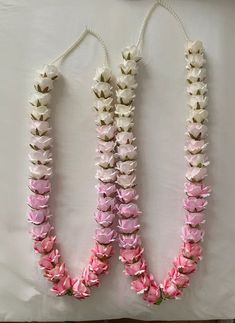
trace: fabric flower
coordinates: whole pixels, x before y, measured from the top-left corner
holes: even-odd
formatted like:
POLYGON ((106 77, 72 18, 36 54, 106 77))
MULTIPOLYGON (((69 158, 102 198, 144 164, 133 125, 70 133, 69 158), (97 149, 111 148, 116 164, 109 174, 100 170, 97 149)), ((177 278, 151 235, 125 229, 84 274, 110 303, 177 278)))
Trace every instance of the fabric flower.
POLYGON ((121 131, 128 132, 134 125, 133 121, 132 123, 132 118, 126 117, 119 117, 117 118, 116 119, 116 125, 119 131, 121 131))
POLYGON ((34 192, 38 194, 42 194, 49 193, 51 189, 51 184, 49 180, 30 180, 29 185, 30 189, 34 192))
POLYGON ((187 288, 189 285, 189 278, 188 276, 177 271, 176 268, 172 268, 172 270, 168 273, 169 279, 177 288, 187 288))
POLYGON ((81 300, 82 299, 84 299, 90 296, 90 291, 89 287, 88 287, 83 283, 81 279, 77 279, 73 282, 72 289, 74 297, 81 300))
POLYGON ((126 264, 126 263, 130 264, 131 263, 137 262, 140 258, 144 251, 144 249, 138 246, 139 247, 137 247, 133 249, 120 249, 120 254, 119 258, 122 262, 126 264))
POLYGON ((45 106, 40 106, 38 107, 34 107, 31 113, 31 115, 34 120, 43 121, 47 121, 49 119, 50 115, 50 110, 45 106))
POLYGON ((196 243, 202 240, 204 235, 204 231, 199 229, 195 227, 192 227, 188 225, 185 225, 182 229, 182 234, 181 236, 183 241, 186 242, 194 242, 196 243))
POLYGON ((116 192, 116 185, 112 183, 99 183, 96 187, 99 194, 109 197, 112 197, 116 192))
POLYGON ((44 165, 39 165, 35 164, 37 165, 31 165, 29 168, 31 175, 32 178, 36 180, 47 179, 50 175, 51 177, 52 172, 52 168, 44 165))
POLYGON ((31 122, 31 133, 34 135, 42 136, 47 134, 50 129, 51 129, 48 122, 46 121, 38 121, 36 120, 31 122))
POLYGON ((97 222, 98 223, 102 226, 104 227, 108 227, 112 224, 115 217, 115 214, 110 212, 107 212, 97 211, 95 217, 95 218, 97 222))
POLYGON ((122 74, 129 75, 136 75, 138 71, 138 67, 136 61, 134 60, 124 60, 122 64, 120 64, 120 67, 122 74))
POLYGON ((196 262, 197 262, 202 259, 202 247, 197 243, 191 243, 185 242, 181 250, 183 256, 192 260, 196 262))
POLYGON ((184 199, 184 207, 187 211, 192 212, 199 212, 203 211, 206 207, 208 203, 204 198, 188 197, 184 199))
POLYGON ((62 279, 66 274, 67 277, 68 272, 66 268, 64 263, 59 263, 53 268, 45 271, 44 276, 49 280, 53 282, 57 282, 62 279))
POLYGON ((203 67, 203 66, 205 63, 205 57, 204 59, 203 55, 199 54, 190 54, 186 56, 187 65, 186 67, 187 69, 196 68, 194 67, 199 68, 203 67))
POLYGON ((98 126, 96 129, 98 134, 98 138, 100 138, 102 140, 108 141, 114 138, 116 131, 116 127, 112 125, 101 125, 103 126, 98 126))
POLYGON ((192 183, 189 182, 185 183, 185 193, 189 196, 199 197, 203 197, 204 198, 209 196, 211 191, 210 187, 205 185, 206 184, 198 183, 192 183))
POLYGON ((135 174, 131 174, 129 175, 117 175, 117 179, 116 183, 120 185, 122 187, 126 189, 129 188, 133 187, 135 184, 136 179, 136 175, 135 174))
POLYGON ((203 212, 193 213, 192 214, 191 212, 186 214, 186 219, 185 223, 192 226, 193 227, 195 227, 205 222, 205 214, 203 212))
POLYGON ((132 132, 129 132, 124 131, 117 133, 116 138, 117 143, 121 145, 127 144, 131 144, 135 139, 132 132))
POLYGON ((202 181, 207 175, 207 171, 206 167, 189 167, 186 173, 186 177, 189 181, 198 182, 202 181))
POLYGON ((185 47, 186 54, 202 54, 204 51, 202 42, 197 40, 198 41, 193 41, 193 42, 191 41, 187 42, 186 46, 185 47))
POLYGON ((120 173, 128 175, 132 173, 132 172, 136 170, 137 164, 137 162, 135 161, 129 160, 124 162, 122 161, 118 161, 116 164, 116 168, 120 173))
POLYGON ((40 75, 43 77, 49 78, 53 80, 57 78, 59 74, 58 69, 57 70, 56 66, 52 65, 45 65, 41 71, 40 70, 40 75))
POLYGON ((161 287, 165 297, 171 299, 178 299, 182 296, 182 292, 174 283, 171 279, 165 279, 161 287))
POLYGON ((103 112, 98 112, 96 120, 96 124, 99 125, 108 125, 112 124, 114 120, 113 117, 114 116, 112 112, 111 112, 101 111, 103 112))
POLYGON ((108 262, 102 259, 102 260, 97 258, 96 256, 92 256, 90 259, 89 263, 91 267, 92 271, 98 275, 102 274, 108 271, 109 267, 108 262))
POLYGON ((125 204, 120 204, 118 208, 119 213, 122 217, 127 218, 139 216, 137 215, 141 214, 141 212, 138 207, 135 203, 129 203, 125 204))
POLYGON ((137 86, 137 84, 134 76, 132 75, 120 75, 117 79, 117 86, 121 89, 127 89, 125 88, 135 89, 137 86))
POLYGON ((204 68, 192 68, 188 70, 187 75, 187 79, 190 83, 199 82, 205 80, 206 76, 206 69, 204 68))
POLYGON ((188 123, 187 128, 187 134, 189 134, 192 138, 197 140, 204 139, 207 135, 207 131, 208 129, 206 125, 199 123, 188 123))
POLYGON ((58 250, 56 249, 54 250, 53 250, 48 254, 44 256, 39 260, 39 264, 42 269, 49 270, 53 268, 59 263, 60 255, 58 250))
POLYGON ((94 79, 95 81, 100 82, 105 82, 109 83, 111 81, 112 75, 110 68, 106 67, 108 66, 102 66, 104 67, 99 67, 96 71, 96 73, 94 79))
POLYGON ((181 273, 185 274, 189 274, 196 271, 197 265, 193 260, 186 258, 181 254, 174 260, 174 265, 177 270, 181 273))
POLYGON ((125 273, 130 276, 135 276, 143 274, 146 270, 146 262, 141 257, 137 262, 129 264, 125 264, 125 273))
POLYGON ((47 136, 32 136, 31 139, 31 145, 30 143, 31 148, 37 151, 40 150, 47 150, 51 148, 52 142, 52 138, 51 138, 47 136))
POLYGON ((102 245, 98 243, 96 243, 96 245, 94 249, 92 249, 92 253, 99 259, 101 260, 105 260, 111 257, 113 253, 113 246, 111 245, 102 245))
POLYGON ((46 208, 48 207, 49 195, 30 195, 28 199, 28 203, 31 208, 35 209, 39 209, 46 208))
POLYGON ((118 197, 121 202, 128 203, 132 201, 134 201, 138 199, 138 195, 135 189, 134 188, 130 188, 124 189, 120 188, 119 190, 118 188, 117 194, 118 192, 118 197))
POLYGON ((100 196, 98 198, 98 203, 97 208, 101 211, 105 212, 114 210, 116 206, 116 202, 115 198, 110 197, 106 197, 100 196))
POLYGON ((142 294, 149 289, 150 284, 150 280, 148 275, 145 273, 136 278, 136 279, 131 282, 131 289, 135 290, 137 294, 142 294))
POLYGON ((126 88, 128 89, 119 89, 116 91, 117 101, 118 103, 127 105, 131 104, 131 103, 135 97, 134 91, 132 89, 126 88))
POLYGON ((51 290, 54 293, 58 296, 62 296, 68 293, 71 288, 72 284, 71 282, 71 278, 68 276, 63 276, 59 281, 59 282, 54 284, 51 290))
POLYGON ((47 165, 47 166, 51 164, 52 160, 52 156, 51 152, 47 150, 48 151, 35 151, 35 150, 30 152, 29 157, 30 161, 34 164, 38 164, 47 165))
POLYGON ((97 228, 95 232, 95 237, 96 241, 100 244, 104 244, 105 245, 109 244, 114 241, 115 241, 116 236, 116 232, 110 228, 97 228))
POLYGON ((150 304, 160 304, 162 300, 161 297, 161 291, 158 285, 154 284, 151 284, 148 290, 144 292, 144 297, 143 297, 145 301, 146 301, 150 304))
MULTIPOLYGON (((193 167, 197 167, 201 168, 209 165, 209 162, 207 158, 206 154, 201 154, 199 153, 194 155, 188 154, 185 157, 185 158, 190 165, 191 166, 193 167)), ((189 171, 190 174, 190 170, 192 171, 191 167, 189 167, 188 171, 189 171)), ((186 177, 188 177, 187 175, 186 177)))
POLYGON ((51 97, 50 93, 42 93, 38 92, 34 94, 33 95, 30 100, 30 104, 37 107, 42 106, 46 106, 50 103, 51 97))
POLYGON ((41 224, 33 226, 31 230, 32 239, 35 240, 42 240, 47 237, 50 232, 54 229, 49 222, 46 222, 41 224))
POLYGON ((196 82, 192 83, 187 86, 187 90, 188 94, 193 95, 202 95, 206 94, 208 90, 207 88, 207 84, 203 82, 196 82))
POLYGON ((105 142, 105 141, 100 140, 98 141, 97 150, 95 151, 99 152, 104 153, 112 152, 114 150, 115 146, 115 141, 109 141, 105 142))
POLYGON ((141 240, 139 235, 138 234, 124 235, 120 234, 119 237, 119 246, 120 248, 129 249, 134 249, 140 246, 141 246, 141 240))
POLYGON ((111 97, 105 98, 101 97, 103 98, 99 98, 95 101, 94 106, 95 110, 100 112, 103 111, 111 111, 113 108, 112 104, 113 100, 113 98, 111 97))
POLYGON ((30 210, 30 211, 28 215, 28 221, 36 225, 42 224, 44 222, 48 220, 49 216, 49 212, 47 208, 43 208, 45 209, 35 210, 30 210))
POLYGON ((112 93, 112 87, 109 83, 103 82, 98 82, 93 86, 93 90, 95 94, 98 98, 102 98, 106 99, 110 97, 111 97, 112 93))
POLYGON ((208 144, 203 140, 196 140, 192 139, 187 142, 186 143, 185 147, 185 151, 187 151, 192 154, 194 154, 203 153, 205 150, 208 144))
POLYGON ((42 254, 51 252, 54 247, 56 238, 55 236, 49 236, 40 241, 38 240, 37 239, 34 243, 34 248, 35 252, 42 254))
POLYGON ((112 153, 100 153, 97 158, 98 162, 97 160, 97 165, 98 165, 106 169, 106 168, 110 168, 115 166, 115 161, 114 154, 112 153))
POLYGON ((188 101, 189 106, 193 109, 202 109, 206 107, 208 103, 208 98, 206 96, 202 95, 193 95, 189 97, 189 103, 188 101))
POLYGON ((125 50, 122 51, 122 55, 125 60, 132 60, 139 61, 141 59, 139 50, 134 44, 133 46, 129 46, 123 49, 125 50))
POLYGON ((99 168, 98 170, 97 168, 96 176, 98 179, 105 183, 115 182, 117 174, 117 171, 113 168, 109 168, 105 169, 103 168, 99 168))
POLYGON ((133 144, 128 144, 124 145, 121 145, 117 147, 117 153, 119 157, 122 161, 131 160, 135 159, 137 154, 137 147, 132 145, 133 144))
POLYGON ((133 112, 135 108, 133 106, 129 105, 120 104, 116 104, 115 109, 115 114, 119 116, 120 117, 128 117, 132 116, 133 112))
POLYGON ((138 222, 138 219, 134 218, 132 219, 119 219, 118 226, 119 229, 121 233, 130 234, 136 232, 139 228, 140 226, 138 222))
POLYGON ((43 93, 47 93, 51 91, 53 88, 53 82, 50 78, 44 77, 43 78, 39 78, 35 80, 34 85, 34 89, 35 87, 36 91, 43 93))
POLYGON ((94 286, 99 287, 100 284, 98 276, 93 272, 90 269, 90 267, 83 269, 82 278, 83 283, 84 281, 85 286, 90 287, 94 286))
POLYGON ((206 120, 207 120, 208 115, 208 111, 204 109, 197 109, 195 110, 191 110, 190 112, 189 119, 187 120, 192 121, 198 123, 202 123, 206 120))

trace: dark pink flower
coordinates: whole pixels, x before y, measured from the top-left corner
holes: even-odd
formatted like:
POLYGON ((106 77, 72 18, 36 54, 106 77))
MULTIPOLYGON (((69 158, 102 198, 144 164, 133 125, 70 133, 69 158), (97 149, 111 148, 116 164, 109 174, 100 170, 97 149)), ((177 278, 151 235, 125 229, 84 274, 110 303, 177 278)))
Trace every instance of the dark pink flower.
POLYGON ((167 298, 174 299, 178 299, 182 296, 182 292, 174 283, 171 279, 165 279, 161 287, 165 297, 167 298))
POLYGON ((202 240, 204 235, 204 231, 195 227, 195 228, 188 225, 185 225, 182 229, 182 234, 181 236, 183 241, 186 242, 191 242, 196 243, 202 240))
POLYGON ((171 281, 179 288, 185 288, 189 286, 189 277, 186 275, 179 272, 176 268, 172 268, 172 269, 168 274, 171 281))
POLYGON ((143 274, 146 270, 146 263, 144 259, 140 258, 137 262, 129 264, 125 264, 125 271, 127 275, 131 276, 135 276, 143 274))
POLYGON ((162 300, 161 297, 161 291, 158 285, 154 284, 151 284, 148 290, 144 292, 144 300, 148 302, 150 304, 160 304, 162 300))
POLYGON ((91 256, 89 263, 92 271, 98 275, 102 274, 108 271, 109 267, 108 262, 104 260, 103 262, 100 258, 99 260, 96 256, 91 256))
POLYGON ((202 259, 202 247, 197 243, 184 243, 183 247, 182 247, 181 251, 184 257, 188 258, 196 262, 197 262, 202 259))
POLYGON ((186 258, 181 254, 174 260, 174 265, 177 270, 181 273, 185 274, 189 274, 196 271, 197 266, 196 262, 190 259, 186 258))
POLYGON ((35 252, 42 254, 47 253, 49 253, 53 248, 55 244, 56 237, 54 236, 50 237, 47 237, 44 239, 40 241, 35 241, 34 244, 34 248, 35 252))
POLYGON ((141 246, 141 239, 139 235, 137 234, 126 235, 120 234, 119 237, 119 246, 120 248, 129 249, 134 249, 140 246, 141 246))
POLYGON ((128 264, 138 261, 143 253, 144 249, 138 246, 137 248, 133 249, 120 249, 120 255, 119 259, 124 263, 130 263, 128 264))
POLYGON ((62 296, 68 293, 72 286, 71 278, 68 276, 64 276, 58 281, 60 282, 55 283, 52 288, 51 291, 57 295, 58 296, 62 296))
POLYGON ((133 280, 131 284, 131 288, 137 292, 137 294, 141 294, 148 290, 150 285, 150 281, 149 276, 145 273, 139 276, 134 280, 133 280))
POLYGON ((86 286, 90 287, 94 286, 98 287, 100 284, 99 279, 96 273, 92 272, 90 267, 83 269, 82 278, 82 280, 86 286))
POLYGON ((53 250, 48 254, 44 256, 40 259, 39 264, 42 269, 49 270, 53 268, 59 263, 60 255, 58 250, 56 249, 54 250, 53 250))
POLYGON ((83 283, 81 279, 74 280, 72 288, 74 297, 81 300, 82 299, 84 299, 90 296, 90 289, 83 283))
POLYGON ((56 282, 57 282, 63 277, 68 275, 68 272, 66 268, 64 263, 59 263, 53 268, 45 271, 44 276, 51 281, 56 282))
POLYGON ((101 260, 103 260, 107 259, 111 257, 113 253, 113 246, 111 245, 102 245, 98 243, 96 243, 96 245, 94 249, 92 249, 92 253, 98 258, 101 260))
POLYGON ((49 222, 44 222, 46 223, 41 223, 43 224, 33 226, 33 228, 31 230, 32 239, 35 240, 42 240, 47 237, 50 232, 54 229, 49 222))

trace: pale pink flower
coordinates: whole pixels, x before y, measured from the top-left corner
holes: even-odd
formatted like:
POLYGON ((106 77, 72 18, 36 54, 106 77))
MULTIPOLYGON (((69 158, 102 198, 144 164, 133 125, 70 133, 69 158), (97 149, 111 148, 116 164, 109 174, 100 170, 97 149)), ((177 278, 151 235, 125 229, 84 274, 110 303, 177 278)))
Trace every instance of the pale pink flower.
POLYGON ((55 236, 49 236, 40 241, 35 241, 34 244, 34 249, 36 253, 38 253, 42 254, 51 252, 54 247, 56 238, 55 236))
POLYGON ((198 182, 202 181, 207 175, 207 168, 205 167, 189 167, 186 173, 186 177, 189 181, 198 182))
POLYGON ((126 264, 127 263, 132 263, 138 261, 143 253, 144 249, 139 246, 134 249, 120 249, 120 254, 119 258, 122 262, 126 264))
POLYGON ((94 249, 92 249, 92 253, 98 258, 102 260, 103 260, 107 259, 111 257, 113 253, 113 246, 111 245, 102 245, 98 243, 97 242, 94 249))
POLYGON ((119 190, 118 188, 117 194, 118 192, 118 197, 121 202, 128 203, 134 200, 137 200, 138 198, 138 196, 136 190, 134 188, 130 188, 124 189, 120 188, 119 190))
POLYGON ((81 279, 78 279, 74 281, 72 287, 74 297, 78 299, 84 299, 90 296, 90 289, 83 283, 81 279))
POLYGON ((117 153, 119 157, 122 161, 131 160, 135 159, 137 154, 137 147, 132 145, 133 144, 124 144, 126 145, 121 145, 117 147, 117 153))
POLYGON ((46 222, 41 224, 33 226, 31 230, 32 239, 35 240, 41 240, 47 237, 50 232, 54 229, 49 222, 46 222))
POLYGON ((170 280, 171 281, 175 284, 177 288, 185 288, 189 286, 189 277, 187 275, 183 274, 176 270, 176 268, 172 268, 172 270, 168 273, 170 280))
POLYGON ((105 212, 109 211, 113 211, 115 209, 116 205, 116 199, 111 197, 107 197, 99 196, 98 198, 98 202, 97 206, 98 210, 105 212))
POLYGON ((110 168, 115 166, 115 158, 113 153, 111 152, 109 153, 99 153, 97 157, 97 161, 96 165, 98 165, 104 168, 110 168))
POLYGON ((205 214, 203 212, 193 213, 190 212, 186 214, 186 218, 185 223, 194 227, 199 225, 203 223, 205 223, 205 214))
POLYGON ((138 207, 135 203, 129 203, 127 204, 120 204, 118 208, 119 212, 120 215, 126 218, 135 217, 142 213, 141 212, 138 207))
POLYGON ((107 212, 97 211, 95 215, 95 218, 98 223, 102 226, 104 227, 108 227, 112 224, 115 217, 115 214, 111 212, 107 212))
POLYGON ((42 269, 49 270, 53 268, 59 263, 60 255, 58 250, 56 249, 54 249, 48 254, 44 256, 39 260, 39 264, 42 269))
POLYGON ((134 136, 132 132, 127 132, 123 131, 116 134, 116 140, 119 145, 130 144, 135 140, 134 136))
POLYGON ((59 282, 54 284, 51 290, 54 293, 58 296, 62 296, 68 293, 72 286, 71 278, 68 276, 63 276, 59 281, 59 282))
POLYGON ((129 249, 133 249, 138 247, 141 246, 141 239, 139 235, 137 234, 126 235, 120 234, 119 237, 119 246, 120 248, 129 249))
POLYGON ((197 140, 191 139, 187 141, 185 147, 185 151, 187 151, 192 154, 194 154, 203 153, 205 150, 208 144, 203 140, 197 140))
POLYGON ((48 220, 49 216, 49 212, 47 208, 43 209, 37 210, 30 210, 28 216, 28 221, 36 225, 42 224, 44 222, 48 220))
POLYGON ((203 139, 207 136, 207 132, 208 128, 206 125, 199 123, 188 123, 187 128, 187 132, 193 139, 198 140, 203 139))
POLYGON ((100 244, 104 244, 105 245, 109 244, 114 241, 115 241, 116 236, 116 232, 110 228, 97 228, 95 232, 95 237, 96 241, 100 244))
POLYGON ((142 294, 149 289, 150 284, 150 280, 148 275, 145 273, 136 278, 136 279, 131 282, 131 289, 135 290, 137 294, 142 294))
POLYGON ((144 259, 140 258, 137 262, 129 264, 125 264, 125 273, 130 276, 135 276, 143 274, 146 270, 146 263, 144 259))
POLYGON ((207 166, 211 163, 208 160, 207 155, 202 153, 203 154, 198 153, 198 154, 193 155, 189 153, 185 156, 186 161, 191 165, 189 166, 196 167, 200 167, 207 166))
POLYGON ((182 292, 174 283, 171 279, 165 279, 161 287, 165 297, 171 299, 178 299, 182 296, 182 292))
POLYGON ((42 136, 46 135, 49 130, 51 129, 48 122, 46 121, 39 121, 35 120, 31 122, 31 132, 33 135, 37 135, 42 136))
POLYGON ((100 284, 98 276, 92 271, 91 272, 90 267, 83 269, 82 278, 83 283, 84 281, 85 286, 90 287, 94 286, 98 287, 100 284))
POLYGON ((138 219, 134 218, 130 218, 132 219, 119 219, 118 226, 119 229, 121 233, 125 233, 128 234, 133 233, 138 230, 140 226, 138 222, 138 219))
POLYGON ((53 268, 45 271, 44 276, 49 280, 54 282, 58 282, 61 278, 68 275, 68 272, 66 268, 64 263, 59 263, 53 268))
POLYGON ((92 271, 98 275, 108 272, 109 267, 108 262, 102 259, 102 260, 93 255, 94 256, 91 256, 89 263, 92 271))
POLYGON ((188 197, 184 199, 184 207, 187 211, 192 212, 199 212, 203 211, 206 207, 208 203, 204 198, 190 197, 188 197))
POLYGON ((137 164, 137 163, 138 162, 129 160, 127 161, 118 161, 116 164, 116 168, 120 173, 128 175, 132 173, 132 172, 136 170, 137 164))
POLYGON ((197 197, 202 197, 204 198, 209 196, 211 191, 211 189, 210 187, 205 185, 206 184, 198 183, 194 183, 186 182, 184 188, 185 186, 185 192, 188 196, 197 197))
POLYGON ((31 208, 35 209, 39 209, 46 208, 48 207, 49 195, 30 195, 28 199, 28 204, 31 208))
POLYGON ((133 174, 127 175, 123 174, 119 175, 117 175, 117 178, 116 183, 121 186, 121 187, 126 189, 129 188, 133 188, 131 187, 135 186, 136 176, 134 173, 133 174))
POLYGON ((188 225, 185 225, 182 229, 182 233, 181 237, 184 242, 196 242, 196 243, 202 240, 203 240, 204 232, 204 231, 197 228, 192 227, 188 225))
POLYGON ((96 151, 99 152, 103 153, 107 152, 111 152, 114 151, 115 145, 115 141, 107 141, 99 140, 98 143, 96 151))
POLYGON ((38 194, 42 194, 49 193, 51 189, 51 184, 49 180, 30 180, 29 185, 30 189, 34 192, 38 194))
POLYGON ((32 136, 30 145, 33 149, 38 150, 45 150, 49 149, 52 145, 52 138, 47 136, 32 136))
POLYGON ((146 301, 150 304, 160 304, 162 300, 161 297, 161 292, 160 287, 156 284, 151 283, 151 284, 148 290, 144 292, 144 297, 143 297, 145 301, 146 301))
POLYGON ((183 254, 180 254, 176 259, 175 257, 174 264, 175 268, 181 273, 185 274, 189 274, 196 271, 197 266, 196 262, 190 259, 184 257, 183 254))
POLYGON ((96 129, 98 135, 98 139, 99 138, 102 140, 108 141, 114 138, 116 131, 116 127, 112 125, 101 125, 103 126, 98 126, 96 129))
POLYGON ((102 195, 109 197, 112 197, 116 192, 116 185, 112 183, 104 183, 100 182, 96 187, 99 194, 102 195))
POLYGON ((99 169, 98 167, 96 174, 96 178, 105 183, 115 182, 117 177, 117 170, 116 172, 115 168, 111 168, 105 169, 100 167, 99 169))
POLYGON ((184 257, 191 259, 196 262, 197 262, 202 259, 202 247, 197 243, 190 243, 186 242, 188 243, 184 243, 182 248, 181 251, 184 257))

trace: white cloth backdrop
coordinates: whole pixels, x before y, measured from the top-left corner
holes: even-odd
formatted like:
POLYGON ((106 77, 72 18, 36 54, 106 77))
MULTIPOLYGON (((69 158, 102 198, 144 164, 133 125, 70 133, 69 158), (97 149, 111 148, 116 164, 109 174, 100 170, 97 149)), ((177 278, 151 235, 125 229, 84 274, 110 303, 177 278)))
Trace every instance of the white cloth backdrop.
MULTIPOLYGON (((180 301, 166 302, 159 307, 148 307, 129 287, 129 280, 122 272, 124 267, 114 258, 110 275, 104 277, 102 287, 96 290, 89 300, 80 302, 69 297, 57 298, 50 293, 48 284, 41 274, 33 250, 26 217, 27 210, 26 201, 27 194, 29 122, 27 100, 32 91, 35 70, 47 63, 67 47, 80 34, 86 24, 102 35, 110 50, 112 67, 116 73, 121 59, 120 50, 135 41, 144 15, 153 2, 145 0, 32 0, 0 0, 0 100, 1 104, 0 133, 1 156, 0 163, 0 224, 0 321, 32 321, 85 320, 127 317, 150 320, 222 319, 235 317, 235 272, 234 243, 235 235, 234 202, 235 177, 234 130, 235 115, 234 104, 234 55, 235 2, 227 0, 176 0, 171 3, 184 22, 191 39, 202 39, 207 50, 210 99, 210 146, 209 151, 211 162, 209 181, 213 186, 213 194, 209 201, 204 248, 204 259, 198 272, 193 277, 191 286, 180 301)), ((171 15, 161 7, 155 11, 147 28, 144 47, 144 57, 139 76, 139 85, 136 103, 136 132, 139 148, 138 186, 141 198, 140 203, 143 211, 142 230, 147 257, 155 274, 162 279, 171 265, 180 245, 180 232, 183 221, 182 203, 185 168, 183 153, 185 120, 187 115, 184 52, 184 40, 179 27, 171 15)), ((88 252, 94 243, 92 239, 94 228, 93 213, 96 205, 94 153, 96 143, 94 121, 94 114, 91 108, 93 97, 90 88, 95 68, 103 62, 103 50, 94 38, 88 37, 80 48, 72 53, 63 65, 64 78, 57 81, 52 104, 54 133, 56 138, 54 149, 55 157, 55 169, 53 203, 56 231, 63 255, 72 271, 79 272, 88 259, 88 252)))

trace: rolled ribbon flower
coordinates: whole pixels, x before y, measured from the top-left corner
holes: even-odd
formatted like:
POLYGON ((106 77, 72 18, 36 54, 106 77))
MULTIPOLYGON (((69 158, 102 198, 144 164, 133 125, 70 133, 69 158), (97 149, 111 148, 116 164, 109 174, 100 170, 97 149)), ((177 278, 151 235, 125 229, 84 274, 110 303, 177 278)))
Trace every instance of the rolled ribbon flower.
POLYGON ((204 235, 204 231, 195 227, 191 227, 190 225, 185 225, 182 229, 182 240, 185 242, 191 242, 196 243, 202 240, 204 235))
POLYGON ((105 227, 109 227, 113 223, 115 216, 115 214, 111 212, 103 212, 98 210, 95 215, 95 218, 98 223, 102 226, 105 227))
POLYGON ((202 248, 200 244, 198 243, 192 243, 187 242, 185 243, 184 243, 181 249, 182 255, 187 258, 191 259, 196 262, 200 261, 202 258, 202 248))
POLYGON ((58 296, 62 296, 67 294, 70 290, 72 286, 71 279, 69 276, 63 276, 59 281, 57 284, 56 282, 50 290, 58 296))
POLYGON ((54 248, 55 244, 56 237, 54 236, 50 236, 45 238, 44 239, 39 241, 35 241, 34 246, 35 253, 36 252, 42 254, 49 253, 54 248))
POLYGON ((73 281, 72 289, 74 297, 81 300, 82 299, 84 299, 90 296, 90 292, 91 294, 89 287, 87 287, 81 279, 77 279, 73 281))
POLYGON ((192 212, 199 212, 203 211, 206 207, 208 203, 204 198, 188 197, 184 199, 184 207, 187 211, 192 212))
POLYGON ((111 245, 102 245, 98 243, 97 242, 94 249, 92 249, 92 253, 99 259, 101 260, 105 260, 111 257, 113 253, 113 246, 111 245))
POLYGON ((143 253, 144 249, 139 246, 135 247, 137 248, 131 249, 123 249, 125 248, 120 249, 120 254, 119 258, 122 262, 126 264, 127 263, 133 263, 139 260, 141 256, 143 253))
POLYGON ((116 232, 110 228, 97 228, 95 234, 95 238, 98 243, 106 245, 111 243, 111 242, 115 241, 116 236, 116 232))
POLYGON ((140 236, 136 234, 126 235, 120 234, 119 237, 119 246, 120 248, 129 249, 136 248, 140 246, 141 246, 141 241, 140 236))
POLYGON ((48 222, 43 223, 32 227, 34 228, 31 229, 32 239, 35 240, 41 240, 46 238, 53 229, 53 226, 48 222))

